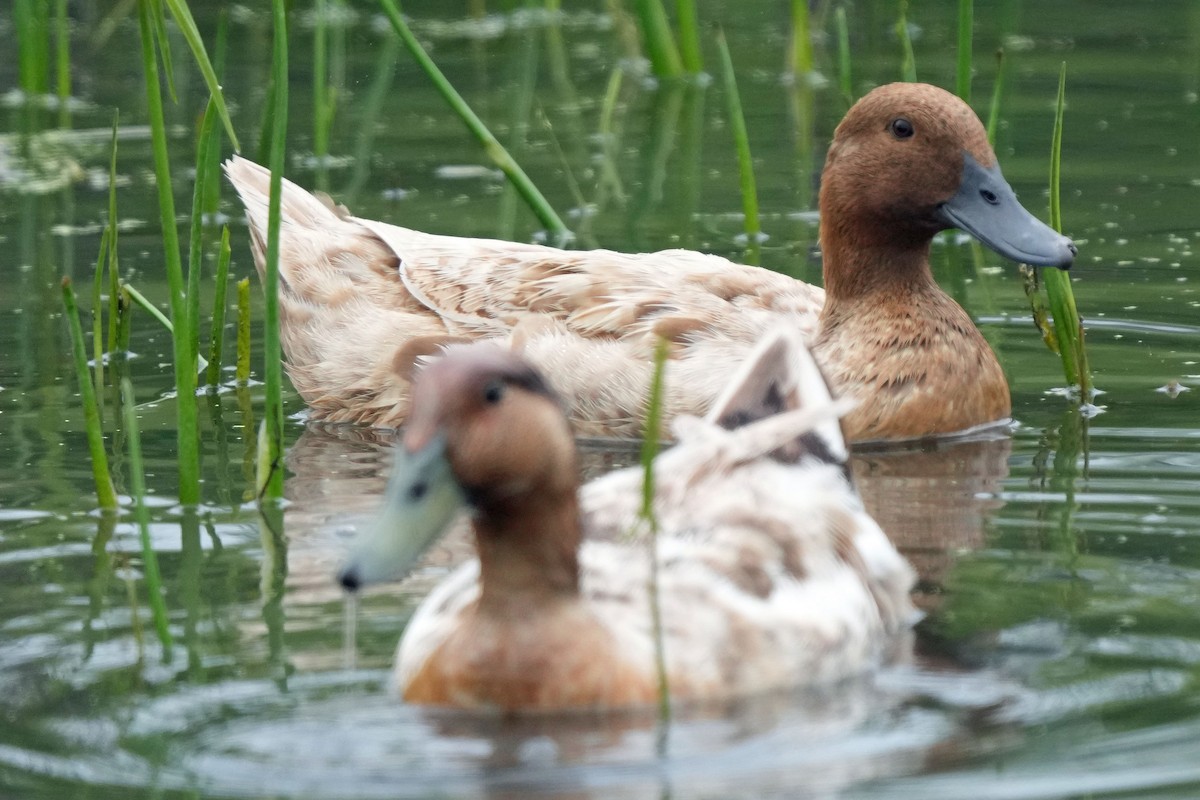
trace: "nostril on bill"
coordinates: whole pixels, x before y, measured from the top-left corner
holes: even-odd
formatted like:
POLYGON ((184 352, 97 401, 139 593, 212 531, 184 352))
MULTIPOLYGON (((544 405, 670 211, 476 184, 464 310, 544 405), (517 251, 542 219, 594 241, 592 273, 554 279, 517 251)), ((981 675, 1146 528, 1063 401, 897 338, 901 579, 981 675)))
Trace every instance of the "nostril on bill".
POLYGON ((989 204, 994 205, 998 204, 999 200, 996 194, 990 190, 986 189, 981 189, 980 192, 981 197, 989 204))
POLYGON ((352 568, 347 568, 342 570, 338 577, 338 581, 343 588, 350 592, 355 592, 360 588, 361 582, 356 570, 352 568))

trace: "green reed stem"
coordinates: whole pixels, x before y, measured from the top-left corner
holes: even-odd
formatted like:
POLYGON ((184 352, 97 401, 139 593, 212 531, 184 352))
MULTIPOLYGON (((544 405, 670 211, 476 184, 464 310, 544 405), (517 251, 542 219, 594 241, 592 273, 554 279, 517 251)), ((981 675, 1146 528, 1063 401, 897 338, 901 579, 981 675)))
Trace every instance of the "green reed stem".
POLYGON ((649 594, 655 649, 655 660, 658 682, 658 694, 660 721, 665 725, 671 719, 670 688, 666 665, 661 609, 659 601, 657 537, 659 530, 659 523, 654 507, 656 488, 654 463, 659 450, 665 406, 664 385, 665 368, 669 352, 669 340, 659 337, 654 354, 654 367, 647 407, 646 423, 640 457, 643 472, 642 499, 639 516, 649 532, 648 543, 650 554, 649 594))
POLYGON ((269 165, 271 170, 265 267, 264 374, 265 392, 264 415, 266 456, 269 460, 270 474, 260 489, 260 496, 271 501, 283 496, 282 453, 283 449, 282 359, 278 297, 279 279, 282 174, 284 170, 288 106, 288 62, 287 17, 285 0, 272 0, 274 29, 272 70, 273 102, 269 165))
POLYGON ((200 462, 198 428, 198 408, 195 395, 197 377, 195 360, 190 357, 194 347, 192 331, 188 326, 189 320, 180 253, 163 110, 151 12, 156 5, 155 0, 139 0, 138 4, 144 74, 164 249, 164 258, 170 290, 171 315, 175 330, 173 338, 174 370, 177 398, 179 485, 179 501, 185 505, 196 505, 200 500, 200 462))
POLYGON ((232 125, 226 106, 218 77, 209 59, 201 37, 187 5, 187 0, 162 0, 171 11, 172 16, 192 52, 197 65, 204 79, 230 141, 235 151, 240 151, 240 145, 232 125))
POLYGON ((94 376, 94 385, 99 397, 104 385, 104 334, 102 300, 104 265, 109 244, 109 232, 107 228, 101 234, 100 245, 92 285, 92 353, 94 376))
POLYGON ((116 354, 118 342, 117 328, 119 316, 118 309, 121 293, 120 288, 119 261, 117 244, 119 236, 116 197, 116 178, 117 140, 119 112, 114 110, 110 154, 108 205, 108 217, 105 229, 109 237, 108 245, 109 307, 108 351, 116 354))
POLYGON ((103 436, 102 421, 95 389, 86 361, 86 349, 72 284, 68 277, 62 280, 62 293, 72 340, 72 348, 81 397, 84 410, 87 438, 99 508, 114 511, 119 505, 108 465, 103 436))
POLYGON ((118 291, 118 302, 116 315, 117 321, 116 331, 115 348, 112 352, 128 353, 131 341, 132 321, 134 302, 126 287, 122 286, 118 291))
POLYGON ((813 69, 814 62, 808 0, 792 0, 791 6, 792 28, 791 57, 791 66, 793 74, 797 79, 810 75, 813 69))
POLYGON ((153 34, 161 59, 163 74, 169 94, 173 102, 178 102, 173 73, 173 62, 171 55, 165 15, 160 0, 151 0, 150 14, 153 25, 153 34))
POLYGON ((676 6, 679 34, 681 62, 684 70, 689 73, 695 75, 703 72, 703 63, 699 29, 698 16, 696 9, 695 0, 677 0, 676 6))
POLYGON ((134 302, 142 307, 147 311, 170 333, 174 336, 175 331, 175 327, 172 321, 150 301, 134 287, 131 284, 125 283, 122 288, 134 302))
MULTIPOLYGON (((1091 398, 1092 382, 1084 340, 1084 333, 1068 273, 1057 269, 1046 269, 1043 274, 1066 378, 1068 382, 1079 387, 1081 402, 1089 402, 1091 398)), ((1065 101, 1066 65, 1064 61, 1060 71, 1051 157, 1050 184, 1050 224, 1057 232, 1062 230, 1060 199, 1061 150, 1065 101)))
POLYGON ((46 4, 41 0, 15 0, 12 12, 18 47, 19 78, 21 89, 27 96, 27 100, 37 95, 45 94, 47 89, 47 71, 48 65, 46 4))
POLYGON ((986 126, 988 142, 994 147, 996 134, 999 118, 1003 87, 1005 56, 1003 47, 996 50, 996 73, 986 126))
POLYGON ((424 50, 402 18, 394 0, 378 0, 398 36, 435 87, 480 143, 490 158, 505 174, 542 224, 552 233, 562 236, 569 233, 567 226, 554 211, 546 199, 511 155, 481 121, 424 50))
POLYGON ((958 32, 957 51, 956 92, 958 96, 966 102, 970 104, 971 96, 972 68, 973 58, 973 0, 958 0, 958 32))
POLYGON ((718 47, 724 85, 726 92, 730 123, 738 159, 741 191, 744 214, 744 229, 751 247, 758 242, 761 230, 756 185, 747 129, 745 122, 732 61, 724 33, 720 30, 717 37, 718 47))
POLYGON ((221 362, 224 343, 224 329, 227 304, 227 284, 231 252, 228 226, 223 226, 217 262, 215 294, 211 319, 210 342, 207 376, 207 383, 214 388, 220 384, 221 362))
POLYGON ((331 89, 328 85, 328 38, 327 33, 328 19, 328 0, 316 0, 314 8, 316 19, 313 44, 313 84, 314 152, 320 166, 324 164, 324 157, 328 154, 328 144, 332 115, 331 89))
POLYGON ((55 13, 56 63, 56 85, 59 108, 58 109, 60 128, 70 128, 71 116, 69 107, 71 95, 69 35, 70 31, 67 0, 57 0, 55 13))
POLYGON ((908 0, 900 0, 900 12, 896 27, 897 34, 900 40, 902 53, 901 80, 908 82, 917 82, 917 76, 914 53, 907 20, 908 0))
POLYGON ((187 329, 193 333, 190 343, 192 352, 189 361, 198 372, 199 354, 200 281, 202 272, 203 242, 204 198, 208 182, 208 171, 215 161, 214 151, 218 149, 215 121, 215 104, 211 95, 201 121, 200 132, 197 146, 195 175, 189 237, 189 255, 187 275, 187 308, 188 320, 187 329))
POLYGON ((851 105, 855 102, 852 77, 850 44, 847 20, 844 7, 839 5, 835 11, 835 24, 837 41, 839 88, 847 104, 851 105))
POLYGON ((152 546, 149 531, 149 511, 145 502, 146 488, 134 392, 129 378, 123 378, 121 382, 122 401, 129 454, 130 482, 143 559, 143 567, 149 601, 158 637, 163 649, 163 662, 169 661, 173 642, 169 627, 169 621, 157 556, 152 546))
POLYGON ((661 78, 675 78, 683 74, 684 66, 672 34, 664 6, 660 0, 634 0, 634 5, 642 36, 654 75, 661 78))
POLYGON ((248 278, 242 278, 237 285, 237 305, 238 313, 237 324, 236 369, 235 377, 237 385, 245 386, 250 380, 251 348, 250 282, 248 278))

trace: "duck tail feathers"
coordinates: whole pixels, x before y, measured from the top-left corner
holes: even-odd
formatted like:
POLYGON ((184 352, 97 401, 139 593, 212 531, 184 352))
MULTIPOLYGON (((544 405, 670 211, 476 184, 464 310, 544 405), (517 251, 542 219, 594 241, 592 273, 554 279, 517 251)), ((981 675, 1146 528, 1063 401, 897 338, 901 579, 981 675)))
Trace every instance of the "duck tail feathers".
MULTIPOLYGON (((792 411, 828 407, 835 401, 827 382, 798 331, 788 327, 779 327, 763 335, 705 418, 708 422, 732 430, 766 418, 792 411)), ((831 415, 783 449, 779 456, 795 461, 805 454, 830 463, 844 464, 849 455, 839 418, 831 415)))
MULTIPOLYGON (((235 189, 245 208, 251 236, 254 259, 260 274, 264 270, 267 236, 271 173, 267 168, 235 154, 223 164, 223 170, 235 189)), ((343 218, 331 205, 284 178, 281 182, 281 221, 284 226, 294 226, 303 230, 321 230, 337 224, 343 218)))

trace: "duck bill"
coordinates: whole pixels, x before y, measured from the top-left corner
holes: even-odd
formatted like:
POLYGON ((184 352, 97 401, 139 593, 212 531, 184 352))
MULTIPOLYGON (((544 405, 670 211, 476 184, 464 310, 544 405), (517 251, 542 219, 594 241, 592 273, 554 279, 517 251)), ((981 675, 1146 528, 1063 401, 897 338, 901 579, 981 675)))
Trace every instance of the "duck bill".
POLYGON ((366 585, 400 577, 414 565, 424 552, 454 520, 465 503, 465 497, 454 476, 446 456, 446 443, 443 435, 438 435, 414 453, 398 447, 395 464, 385 492, 383 505, 373 522, 359 534, 339 575, 340 584, 350 592, 366 585))
POLYGON ((1071 240, 1055 231, 1032 215, 1019 203, 1014 192, 1002 175, 998 163, 986 169, 965 151, 962 176, 958 192, 938 208, 937 213, 943 224, 964 230, 1001 255, 1015 261, 1036 266, 1050 266, 1068 270, 1073 261, 1077 251, 1071 240))

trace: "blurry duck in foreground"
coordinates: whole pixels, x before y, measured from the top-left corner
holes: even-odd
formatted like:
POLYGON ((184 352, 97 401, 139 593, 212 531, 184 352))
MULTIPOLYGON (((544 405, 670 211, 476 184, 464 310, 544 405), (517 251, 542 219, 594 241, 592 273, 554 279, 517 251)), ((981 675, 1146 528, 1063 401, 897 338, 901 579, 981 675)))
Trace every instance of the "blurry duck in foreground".
MULTIPOLYGON (((928 261, 932 236, 949 227, 965 229, 1002 256, 1033 265, 1069 267, 1076 253, 1073 243, 1027 213, 1003 177, 981 122, 968 105, 948 92, 925 84, 891 84, 864 95, 838 126, 823 171, 819 205, 825 290, 776 273, 681 249, 637 255, 603 251, 567 251, 527 244, 433 235, 353 216, 283 181, 280 281, 282 336, 290 378, 318 420, 397 427, 409 411, 408 363, 454 342, 485 338, 516 344, 549 380, 581 435, 640 436, 654 344, 661 335, 675 342, 666 414, 705 414, 763 334, 784 323, 805 336, 835 390, 861 402, 844 420, 849 440, 903 439, 951 433, 1006 419, 1011 409, 1007 381, 993 352, 964 310, 935 284, 928 261)), ((247 210, 255 258, 261 269, 266 242, 269 172, 236 155, 224 168, 247 210)))
MULTIPOLYGON (((346 589, 400 576, 466 507, 470 512, 478 558, 460 566, 432 591, 411 618, 398 649, 394 680, 404 699, 415 703, 508 711, 616 708, 654 704, 658 694, 649 592, 648 542, 638 539, 642 470, 630 467, 578 488, 573 436, 556 397, 529 363, 511 352, 483 343, 452 347, 417 376, 409 422, 379 520, 357 543, 339 578, 346 589)), ((681 701, 721 700, 803 684, 828 682, 868 670, 912 620, 912 570, 865 511, 848 478, 845 447, 837 417, 849 404, 834 400, 796 331, 783 329, 764 338, 706 420, 680 416, 674 425, 678 443, 655 461, 658 581, 666 667, 671 695, 681 701)))

